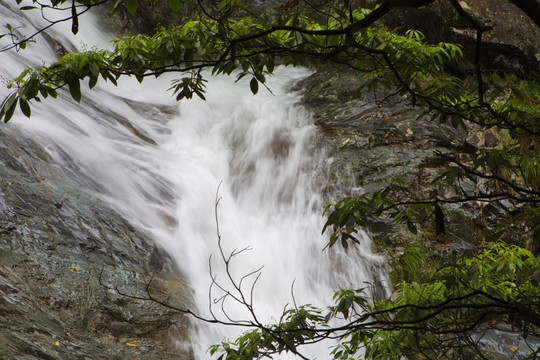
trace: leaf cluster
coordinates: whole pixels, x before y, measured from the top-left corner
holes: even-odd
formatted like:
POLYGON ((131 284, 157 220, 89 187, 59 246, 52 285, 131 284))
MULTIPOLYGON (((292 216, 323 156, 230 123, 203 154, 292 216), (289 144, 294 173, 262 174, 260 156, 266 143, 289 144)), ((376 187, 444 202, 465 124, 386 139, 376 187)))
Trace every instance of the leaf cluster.
MULTIPOLYGON (((307 306, 286 310, 278 324, 267 325, 245 333, 231 343, 226 342, 210 347, 211 354, 222 352, 221 359, 251 359, 269 357, 273 354, 288 351, 301 355, 300 346, 330 338, 339 338, 341 342, 330 351, 333 359, 397 359, 422 357, 444 359, 455 358, 456 353, 467 347, 479 352, 468 356, 482 356, 478 347, 470 347, 472 343, 478 344, 492 327, 502 323, 511 324, 526 340, 528 336, 540 334, 540 259, 525 249, 500 243, 494 243, 474 257, 460 259, 453 265, 430 273, 426 282, 418 283, 403 281, 397 284, 394 296, 390 299, 369 302, 362 289, 341 289, 334 296, 335 304, 325 310, 307 306)), ((531 359, 538 355, 538 349, 530 349, 531 359)))
MULTIPOLYGON (((75 101, 81 100, 80 81, 88 77, 89 88, 94 87, 100 77, 115 84, 120 76, 134 76, 140 81, 149 76, 158 76, 167 72, 192 73, 177 80, 171 88, 177 94, 177 99, 189 98, 194 94, 202 96, 204 89, 200 70, 212 67, 212 74, 230 74, 236 71, 238 79, 251 75, 250 87, 254 94, 258 91, 260 83, 265 84, 265 76, 272 73, 276 64, 293 65, 316 64, 320 61, 330 61, 336 63, 348 63, 352 66, 370 69, 380 84, 392 86, 392 69, 383 63, 382 56, 396 63, 409 81, 434 77, 441 69, 443 59, 459 56, 461 51, 454 45, 446 44, 430 45, 425 43, 422 36, 416 32, 401 36, 380 28, 369 28, 355 34, 353 44, 348 45, 350 20, 334 14, 325 24, 318 24, 305 15, 290 18, 283 25, 275 26, 263 19, 251 16, 235 17, 232 13, 227 17, 217 19, 204 16, 176 28, 162 29, 153 36, 143 35, 124 37, 116 41, 113 51, 95 50, 65 55, 53 64, 36 69, 28 69, 11 82, 9 86, 17 89, 14 102, 22 97, 25 105, 31 100, 38 99, 34 86, 43 97, 66 85, 75 101)), ((0 109, 4 121, 9 121, 14 111, 13 101, 6 101, 0 109)), ((359 9, 353 12, 353 21, 362 21, 370 11, 359 9)), ((223 6, 242 7, 236 4, 223 6)))

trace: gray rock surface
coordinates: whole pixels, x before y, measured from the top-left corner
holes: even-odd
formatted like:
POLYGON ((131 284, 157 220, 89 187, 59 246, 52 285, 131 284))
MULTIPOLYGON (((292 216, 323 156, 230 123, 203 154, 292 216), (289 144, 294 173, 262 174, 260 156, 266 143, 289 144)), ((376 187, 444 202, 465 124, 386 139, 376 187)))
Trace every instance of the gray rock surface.
POLYGON ((33 359, 191 359, 189 347, 182 344, 186 340, 188 319, 182 314, 149 301, 139 300, 121 293, 144 297, 146 285, 155 274, 150 290, 153 294, 180 308, 187 308, 190 303, 189 291, 171 259, 146 235, 135 229, 106 204, 64 181, 60 170, 55 168, 41 147, 8 125, 0 128, 0 350, 0 359, 28 360, 33 359))
MULTIPOLYGON (((304 104, 313 114, 315 124, 319 127, 321 145, 326 147, 330 156, 333 160, 331 167, 331 183, 328 189, 331 199, 335 199, 336 190, 345 182, 359 193, 378 191, 387 185, 391 179, 398 176, 404 176, 408 187, 412 191, 427 197, 427 187, 438 171, 447 166, 447 162, 434 153, 434 149, 446 153, 454 153, 464 150, 462 144, 467 142, 467 131, 430 120, 429 115, 419 120, 418 117, 425 109, 410 107, 410 100, 394 96, 385 99, 385 93, 378 92, 355 94, 362 81, 354 72, 345 68, 324 67, 300 84, 305 87, 304 104)), ((457 250, 470 247, 462 245, 477 241, 479 228, 483 226, 482 210, 465 205, 455 209, 468 215, 469 220, 454 220, 448 223, 448 233, 436 240, 445 243, 444 252, 451 248, 454 243, 457 250)), ((408 245, 412 242, 425 239, 423 234, 413 235, 403 226, 395 226, 390 219, 383 217, 371 224, 370 230, 377 239, 392 247, 408 245)))

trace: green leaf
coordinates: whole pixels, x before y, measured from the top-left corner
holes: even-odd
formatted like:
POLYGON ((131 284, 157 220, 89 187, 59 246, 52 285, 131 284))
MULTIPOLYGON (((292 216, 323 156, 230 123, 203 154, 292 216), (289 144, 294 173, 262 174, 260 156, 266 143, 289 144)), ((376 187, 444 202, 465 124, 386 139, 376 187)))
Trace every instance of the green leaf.
POLYGON ((26 98, 29 99, 35 98, 38 94, 39 90, 39 82, 37 78, 37 73, 33 72, 30 78, 25 87, 24 93, 26 98))
POLYGON ((16 100, 17 96, 17 92, 12 92, 9 96, 4 99, 0 105, 0 116, 2 116, 5 112, 8 107, 16 100))
POLYGON ((49 94, 48 95, 48 90, 44 88, 40 88, 39 91, 41 95, 43 98, 47 98, 49 94))
POLYGON ((271 73, 273 73, 275 65, 274 58, 270 56, 266 63, 266 67, 268 72, 271 73))
POLYGON ((100 74, 99 67, 96 63, 90 63, 89 66, 90 73, 95 77, 99 77, 100 74))
POLYGON ((254 95, 257 94, 259 86, 258 87, 258 82, 256 78, 254 77, 253 77, 250 82, 250 88, 251 90, 254 95))
POLYGON ((259 82, 260 81, 261 83, 265 83, 266 80, 264 75, 262 73, 258 72, 257 73, 256 71, 255 76, 259 82))
POLYGON ((180 10, 180 6, 181 6, 180 0, 169 0, 169 6, 174 12, 178 12, 180 10))
POLYGON ((7 109, 6 114, 4 117, 4 122, 7 123, 12 117, 16 108, 16 102, 13 102, 7 109))
POLYGON ((23 98, 19 98, 19 105, 21 110, 25 116, 29 118, 31 115, 31 109, 28 102, 27 101, 22 99, 23 98))
POLYGON ((13 115, 16 105, 16 101, 18 98, 17 92, 13 92, 9 97, 5 98, 0 106, 0 117, 4 116, 4 122, 8 122, 13 115))
POLYGON ((195 90, 195 93, 200 99, 205 100, 206 100, 205 96, 204 95, 201 91, 195 90))
POLYGON ((128 10, 130 14, 133 14, 137 11, 138 7, 138 0, 127 0, 126 3, 127 10, 128 10))
POLYGON ((121 4, 122 4, 123 0, 117 0, 113 6, 112 8, 111 15, 111 16, 115 14, 118 10, 119 9, 121 4))
POLYGON ((94 76, 91 76, 89 79, 89 88, 92 89, 97 83, 98 78, 94 76))
POLYGON ((284 333, 281 338, 285 345, 286 345, 286 349, 291 352, 296 353, 296 346, 293 338, 291 334, 289 333, 284 333))
POLYGON ((407 219, 406 224, 408 229, 411 233, 416 235, 417 233, 417 229, 415 225, 414 225, 410 219, 407 219))
POLYGON ((71 95, 75 101, 80 102, 81 98, 80 84, 79 79, 73 74, 67 78, 69 90, 71 95))

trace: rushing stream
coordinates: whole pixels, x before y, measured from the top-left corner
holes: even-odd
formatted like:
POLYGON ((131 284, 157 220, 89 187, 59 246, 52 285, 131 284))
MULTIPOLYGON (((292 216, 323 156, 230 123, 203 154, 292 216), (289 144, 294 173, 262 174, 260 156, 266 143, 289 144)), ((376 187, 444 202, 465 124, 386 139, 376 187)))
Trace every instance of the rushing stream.
MULTIPOLYGON (((325 185, 328 161, 323 150, 314 145, 317 133, 308 113, 299 105, 301 94, 290 91, 294 83, 310 74, 308 70, 280 68, 267 84, 271 92, 261 89, 257 97, 251 94, 247 82, 234 83, 234 78, 209 78, 207 101, 194 100, 177 103, 167 91, 172 77, 152 78, 140 85, 133 79, 122 80, 117 88, 101 81, 96 89, 83 91, 83 100, 79 105, 64 91, 58 97, 33 106, 31 119, 26 119, 19 111, 7 126, 17 127, 40 143, 65 175, 65 179, 109 202, 134 225, 147 232, 174 257, 193 290, 193 298, 199 313, 210 318, 209 300, 222 297, 219 287, 234 292, 218 248, 218 230, 221 237, 221 248, 225 256, 239 250, 228 266, 234 282, 239 283, 243 276, 262 268, 256 284, 257 273, 243 280, 242 289, 249 299, 253 292, 253 308, 261 322, 276 321, 286 305, 309 303, 319 307, 330 303, 337 287, 363 287, 365 282, 386 284, 382 258, 370 252, 370 239, 364 237, 362 245, 344 252, 339 249, 323 250, 327 239, 320 233, 323 225, 321 192, 325 185)), ((26 67, 54 61, 58 48, 40 35, 30 49, 19 52, 0 53, 1 76, 11 79, 26 67)), ((93 18, 84 17, 79 36, 71 37, 68 25, 56 26, 48 34, 66 49, 107 45, 108 37, 93 18)), ((226 337, 234 338, 241 329, 206 324, 193 321, 192 345, 198 359, 207 359, 206 348, 226 337)), ((215 303, 212 314, 223 321, 251 319, 245 307, 238 306, 228 297, 223 307, 215 303)), ((40 18, 21 18, 2 1, 0 5, 0 18, 9 19, 13 26, 23 26, 20 32, 29 33, 43 23, 40 18)), ((329 344, 322 344, 323 349, 312 350, 310 357, 325 359, 329 344)), ((9 90, 0 88, 0 97, 5 97, 9 90)))

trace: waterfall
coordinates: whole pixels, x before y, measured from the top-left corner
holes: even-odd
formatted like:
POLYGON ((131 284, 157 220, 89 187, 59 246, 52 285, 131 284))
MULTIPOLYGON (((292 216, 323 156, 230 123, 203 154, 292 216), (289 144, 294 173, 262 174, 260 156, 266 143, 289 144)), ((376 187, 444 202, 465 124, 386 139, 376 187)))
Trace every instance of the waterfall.
MULTIPOLYGON (((366 283, 384 283, 386 278, 382 270, 384 259, 372 253, 370 239, 362 232, 362 245, 352 247, 346 252, 338 248, 323 250, 328 240, 320 233, 325 219, 321 216, 324 203, 321 197, 326 180, 328 161, 324 151, 316 146, 317 131, 307 111, 300 104, 302 93, 291 91, 293 84, 311 74, 307 69, 280 67, 267 83, 270 92, 262 88, 256 97, 251 94, 248 83, 228 77, 211 77, 208 73, 207 100, 194 99, 177 103, 167 91, 172 75, 147 80, 141 86, 133 79, 123 79, 117 88, 101 81, 94 90, 83 89, 83 100, 78 104, 63 90, 57 100, 49 99, 32 107, 32 118, 27 119, 18 112, 8 125, 38 141, 53 161, 52 165, 64 179, 110 203, 135 226, 147 232, 174 257, 193 290, 193 299, 199 314, 209 318, 209 290, 212 299, 222 296, 216 283, 225 290, 234 291, 227 276, 218 245, 218 227, 221 249, 226 256, 237 250, 228 269, 237 285, 245 275, 262 268, 258 280, 256 274, 243 280, 242 287, 247 297, 253 296, 253 307, 258 319, 265 323, 277 320, 285 307, 309 303, 319 307, 330 304, 334 292, 340 287, 364 287, 366 283)), ((11 78, 28 66, 35 66, 55 60, 58 48, 39 35, 30 49, 17 53, 0 53, 2 77, 11 78)), ((80 36, 69 36, 68 24, 55 27, 48 34, 66 49, 107 45, 109 36, 101 31, 97 19, 85 15, 81 19, 80 36)), ((198 359, 207 359, 206 349, 224 338, 234 339, 243 329, 224 327, 193 321, 192 346, 198 359)), ((44 23, 29 12, 24 19, 5 3, 0 3, 0 16, 30 33, 44 23)), ((222 314, 219 303, 214 309, 214 315, 220 319, 249 319, 249 313, 228 298, 222 314)), ((308 353, 312 358, 327 359, 329 343, 308 353)), ((0 96, 4 97, 9 93, 2 87, 0 96)))

